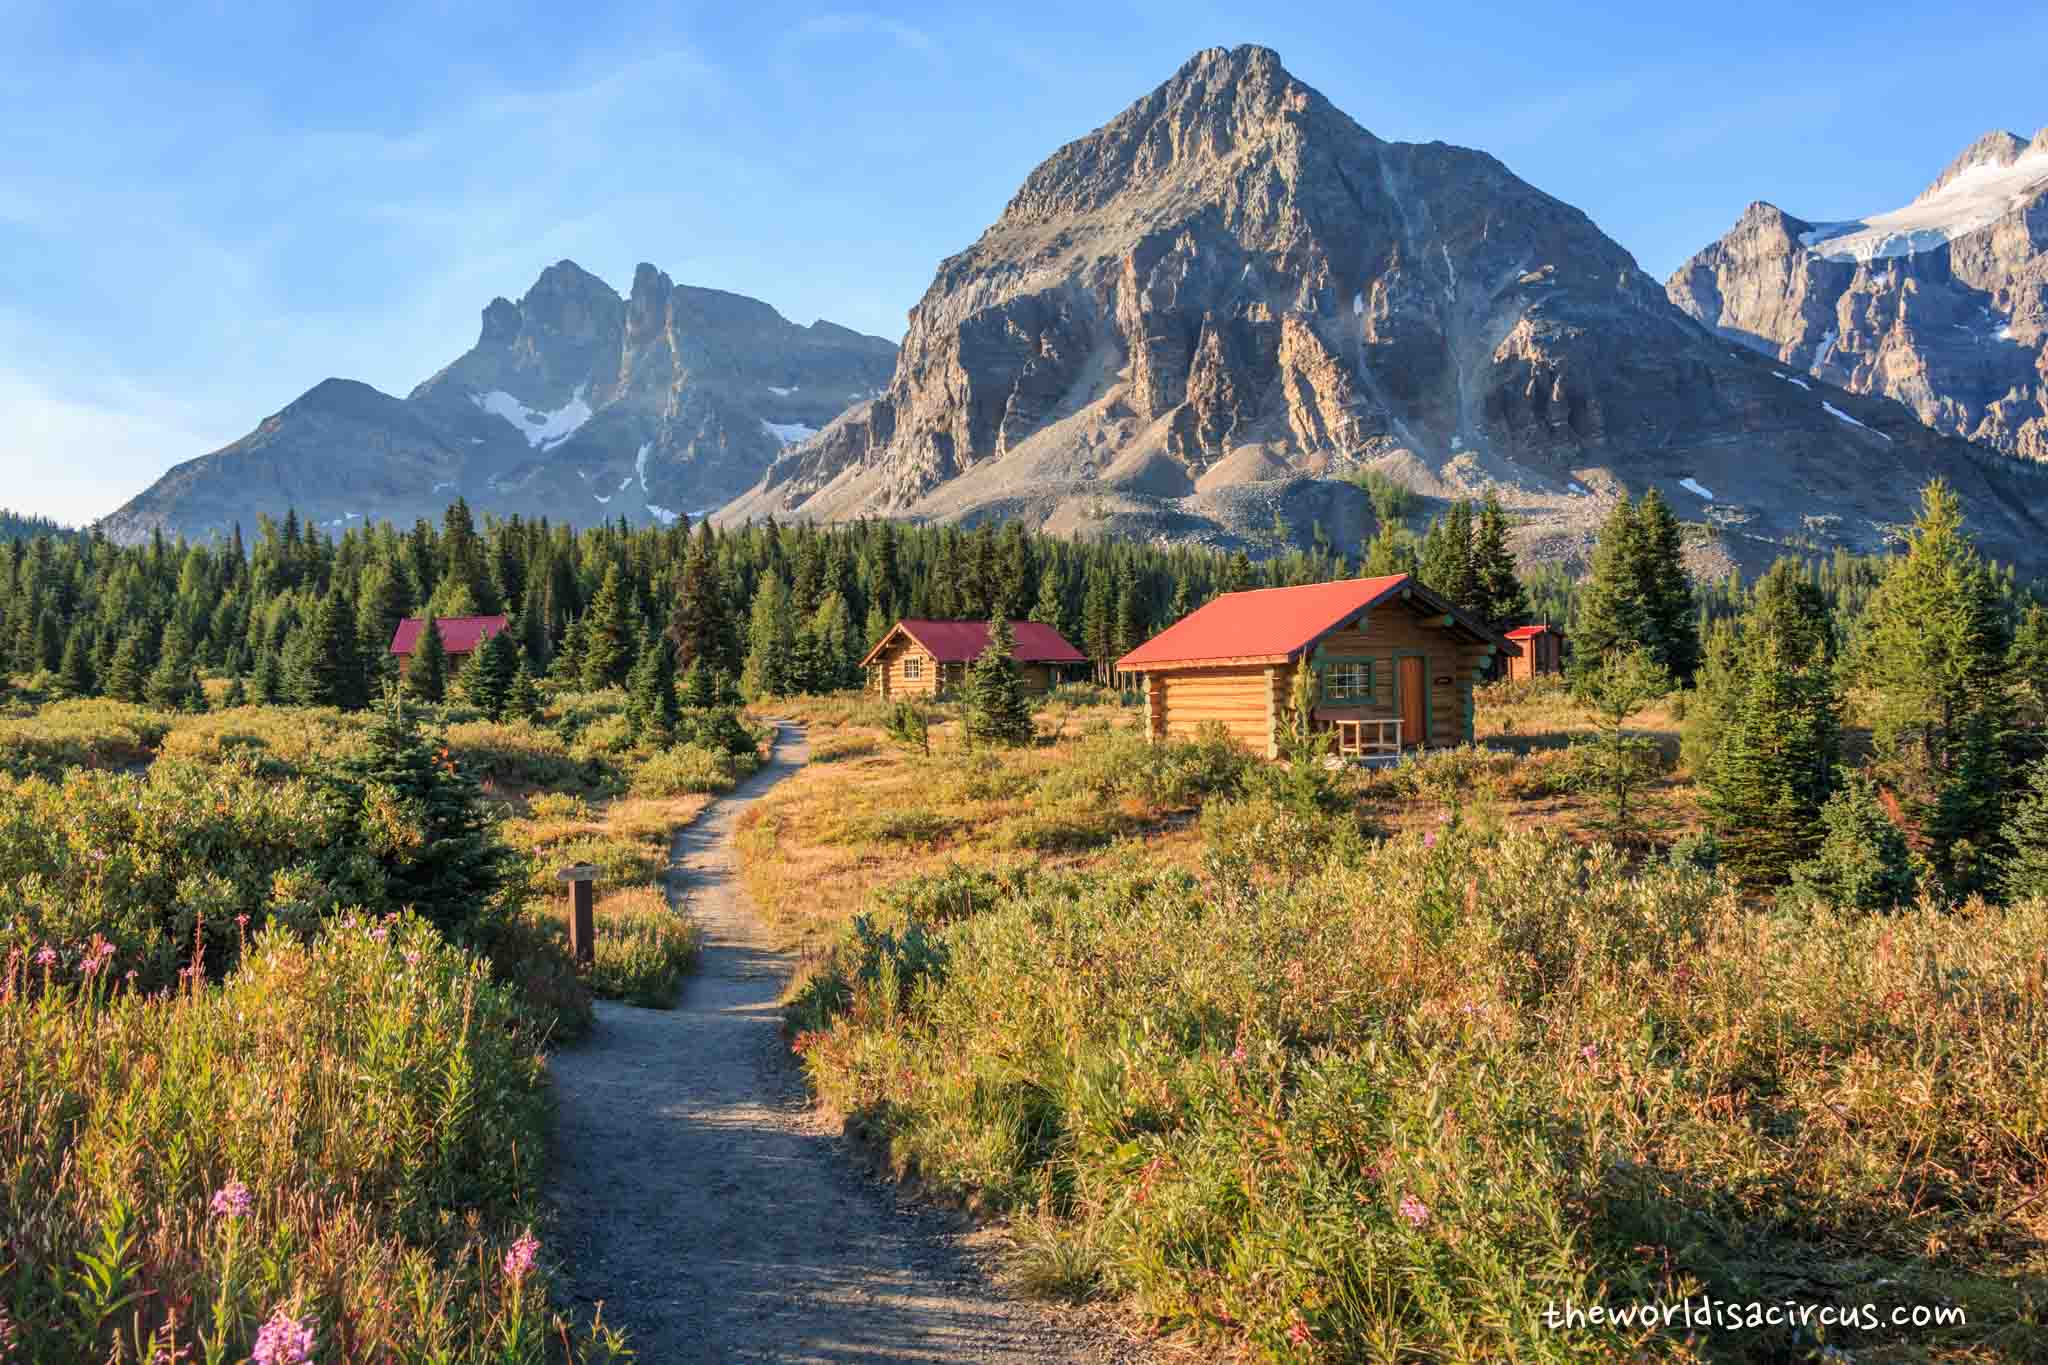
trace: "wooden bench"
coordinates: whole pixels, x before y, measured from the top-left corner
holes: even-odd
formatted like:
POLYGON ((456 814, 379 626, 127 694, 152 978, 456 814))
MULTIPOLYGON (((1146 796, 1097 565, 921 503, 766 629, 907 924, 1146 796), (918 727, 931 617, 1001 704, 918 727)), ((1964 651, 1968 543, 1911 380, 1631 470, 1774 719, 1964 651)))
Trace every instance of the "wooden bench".
POLYGON ((1340 757, 1361 759, 1369 763, 1377 761, 1397 762, 1402 752, 1401 723, 1399 719, 1375 718, 1340 718, 1327 722, 1334 730, 1337 740, 1337 752, 1340 757))

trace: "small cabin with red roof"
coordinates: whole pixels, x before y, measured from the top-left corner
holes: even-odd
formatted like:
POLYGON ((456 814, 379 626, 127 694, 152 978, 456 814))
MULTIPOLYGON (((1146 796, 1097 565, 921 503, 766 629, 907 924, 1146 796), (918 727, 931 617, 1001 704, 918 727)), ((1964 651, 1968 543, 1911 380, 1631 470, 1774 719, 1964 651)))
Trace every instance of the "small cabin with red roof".
MULTIPOLYGON (((990 623, 983 621, 904 619, 896 623, 862 660, 874 688, 883 698, 936 694, 963 682, 967 666, 987 649, 990 623)), ((1068 670, 1087 663, 1087 658, 1052 627, 1022 620, 1011 624, 1016 643, 1011 656, 1018 662, 1026 691, 1046 692, 1063 680, 1068 670)))
POLYGON ((1517 644, 1521 653, 1508 656, 1506 675, 1509 679, 1530 680, 1537 676, 1562 672, 1563 633, 1557 627, 1547 624, 1516 627, 1506 632, 1506 638, 1517 644))
POLYGON ((1311 726, 1334 733, 1340 754, 1365 758, 1392 758, 1407 750, 1472 742, 1472 688, 1499 652, 1513 658, 1519 646, 1407 574, 1222 594, 1117 661, 1118 670, 1145 674, 1150 738, 1193 737, 1206 723, 1220 723, 1235 740, 1275 758, 1292 719, 1294 676, 1304 666, 1314 671, 1311 726))
MULTIPOLYGON (((452 669, 464 661, 486 641, 504 630, 509 622, 505 614, 434 618, 452 669)), ((397 626, 389 651, 399 659, 401 674, 408 666, 425 626, 425 618, 404 618, 397 626)))

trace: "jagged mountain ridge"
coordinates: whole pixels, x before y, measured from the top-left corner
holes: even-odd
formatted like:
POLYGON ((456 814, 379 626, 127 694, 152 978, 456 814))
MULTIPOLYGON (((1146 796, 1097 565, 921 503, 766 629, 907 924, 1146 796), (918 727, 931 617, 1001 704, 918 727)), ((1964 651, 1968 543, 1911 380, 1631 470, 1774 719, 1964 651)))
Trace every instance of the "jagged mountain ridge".
POLYGON ((1753 203, 1729 232, 1678 268, 1666 286, 1674 302, 1698 320, 1770 356, 1784 367, 1857 392, 1895 398, 1936 430, 2035 460, 2048 460, 2048 128, 2030 140, 1998 130, 1975 141, 1905 208, 1846 222, 1809 222, 1763 201, 1753 203))
POLYGON ((401 399, 348 379, 323 381, 231 445, 180 465, 100 524, 112 538, 133 542, 158 529, 203 537, 294 508, 305 521, 333 529, 365 521, 435 519, 458 494, 479 511, 584 522, 621 517, 643 524, 714 509, 755 482, 782 448, 824 426, 848 404, 874 394, 891 371, 895 346, 822 320, 804 328, 747 296, 674 283, 651 265, 641 264, 625 297, 566 259, 546 269, 519 303, 497 297, 484 310, 477 345, 401 399))
POLYGON ((1017 516, 1056 530, 1228 540, 1254 538, 1277 511, 1300 533, 1313 515, 1343 544, 1368 527, 1355 491, 1327 477, 1371 464, 1443 496, 1494 485, 1526 520, 1525 550, 1568 555, 1589 536, 1601 498, 1658 485, 1688 518, 1720 522, 1739 558, 1755 563, 1790 541, 1871 547, 1909 514, 1913 487, 1937 471, 1964 485, 1992 542, 2013 549, 2041 538, 2016 476, 1928 433, 1895 405, 1796 390, 1686 317, 1585 214, 1521 181, 1483 151, 1379 140, 1289 73, 1267 48, 1202 51, 1159 88, 1037 167, 979 242, 943 262, 915 310, 886 391, 778 458, 760 485, 719 514, 723 521, 770 514, 829 520, 874 513, 960 520, 1017 516))

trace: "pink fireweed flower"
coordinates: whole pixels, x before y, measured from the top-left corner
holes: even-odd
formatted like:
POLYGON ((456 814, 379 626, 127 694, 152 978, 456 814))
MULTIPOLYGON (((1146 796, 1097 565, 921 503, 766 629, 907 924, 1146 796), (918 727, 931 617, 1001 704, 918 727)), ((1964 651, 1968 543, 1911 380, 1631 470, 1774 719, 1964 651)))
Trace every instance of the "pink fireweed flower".
POLYGON ((212 1212, 218 1216, 232 1219, 246 1216, 253 1208, 253 1197, 249 1188, 239 1180, 231 1179, 214 1194, 211 1203, 212 1212))
POLYGON ((1590 1064, 1596 1060, 1600 1051, 1597 1044, 1590 1043, 1583 1046, 1580 1050, 1580 1055, 1584 1061, 1590 1064))
POLYGON ((1238 1043, 1235 1047, 1231 1056, 1232 1064, 1242 1066, 1246 1060, 1246 1051, 1242 1043, 1238 1043))
POLYGON ((316 1336, 316 1321, 310 1317, 302 1322, 290 1316, 283 1307, 279 1307, 259 1331, 251 1357, 255 1365, 304 1365, 311 1360, 316 1336))
POLYGON ((1307 1326, 1298 1316, 1291 1322, 1287 1333, 1289 1341, 1297 1347, 1307 1346, 1313 1339, 1312 1334, 1307 1326))
POLYGON ((1430 831, 1425 834, 1422 845, 1426 848, 1433 848, 1437 841, 1437 836, 1435 831, 1430 831))
POLYGON ((36 964, 47 970, 51 968, 56 964, 58 955, 54 947, 45 944, 37 952, 34 957, 36 964))
POLYGON ((383 943, 388 937, 388 929, 380 924, 369 931, 369 937, 376 942, 383 943))
POLYGON ((503 1266, 504 1273, 517 1284, 533 1269, 540 1244, 530 1233, 525 1233, 515 1241, 504 1257, 503 1266))
POLYGON ((1428 1222, 1430 1215, 1428 1206, 1412 1194, 1404 1194, 1399 1202, 1398 1209, 1399 1215, 1415 1227, 1420 1228, 1428 1222))

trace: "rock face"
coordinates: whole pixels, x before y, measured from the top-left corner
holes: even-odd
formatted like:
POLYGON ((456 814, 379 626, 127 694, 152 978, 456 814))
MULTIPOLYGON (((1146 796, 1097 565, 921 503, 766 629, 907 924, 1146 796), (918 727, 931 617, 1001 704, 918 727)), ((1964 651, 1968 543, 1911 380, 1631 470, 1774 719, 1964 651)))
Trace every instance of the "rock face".
POLYGON ((156 528, 203 537, 294 508, 305 521, 335 530, 364 520, 434 518, 459 494, 476 510, 586 523, 623 516, 642 525, 714 509, 755 483, 781 450, 824 426, 851 403, 874 396, 891 373, 895 346, 824 321, 798 327, 756 299, 674 283, 651 265, 640 265, 627 298, 569 261, 550 266, 517 304, 499 297, 484 310, 477 346, 400 400, 350 380, 326 380, 232 445, 179 465, 101 524, 113 538, 133 542, 156 528))
POLYGON ((1992 132, 1969 147, 1910 206, 1857 221, 1818 223, 1798 219, 1767 203, 1752 204, 1732 230, 1679 268, 1667 285, 1672 300, 1698 320, 1771 357, 1783 367, 1859 393, 1896 398, 1932 428, 2035 460, 2048 460, 2048 128, 2028 141, 2006 132, 1992 132))
POLYGON ((944 262, 914 311, 887 389, 779 458, 759 485, 719 515, 834 519, 872 513, 969 520, 1001 515, 1070 531, 1251 541, 1281 518, 1301 537, 1314 517, 1342 545, 1371 530, 1355 491, 1329 477, 1377 465, 1438 496, 1494 485, 1525 519, 1524 549, 1575 554, 1610 496, 1659 485, 1685 518, 1720 522, 1733 557, 1754 562, 1789 541, 1870 546, 1907 513, 1917 482, 1940 470, 1964 483, 1986 531, 2005 546, 2040 537, 2013 476, 1928 433, 1895 405, 1793 387, 1766 362, 1699 327, 1580 211, 1533 188, 1482 151, 1381 141, 1289 74, 1271 50, 1248 47, 1200 52, 1162 86, 1037 168, 978 242, 944 262))

